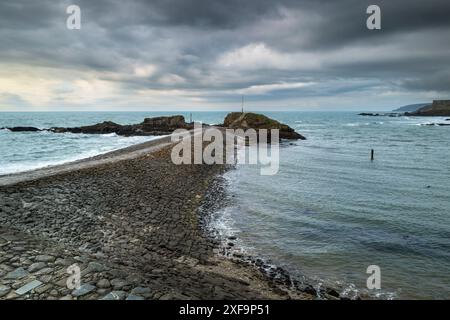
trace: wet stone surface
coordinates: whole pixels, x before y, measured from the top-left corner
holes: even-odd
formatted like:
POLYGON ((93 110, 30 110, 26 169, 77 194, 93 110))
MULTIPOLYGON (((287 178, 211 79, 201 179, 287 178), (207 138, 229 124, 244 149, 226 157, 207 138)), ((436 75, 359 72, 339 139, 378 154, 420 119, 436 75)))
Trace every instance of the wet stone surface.
POLYGON ((205 235, 200 226, 201 217, 198 209, 209 189, 214 178, 224 170, 223 166, 193 165, 175 166, 170 160, 170 149, 166 148, 142 157, 103 165, 9 186, 0 186, 0 299, 49 299, 53 300, 98 299, 124 300, 161 299, 198 299, 311 298, 308 294, 300 292, 292 294, 269 281, 255 268, 229 260, 214 253, 215 242, 205 235), (67 270, 75 265, 81 271, 79 288, 71 287, 70 278, 74 274, 67 270))

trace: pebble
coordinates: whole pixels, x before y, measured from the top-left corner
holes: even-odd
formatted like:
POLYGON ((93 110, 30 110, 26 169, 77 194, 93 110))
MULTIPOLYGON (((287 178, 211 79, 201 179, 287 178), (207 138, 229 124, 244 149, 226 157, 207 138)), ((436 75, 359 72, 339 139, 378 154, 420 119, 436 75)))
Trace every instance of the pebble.
POLYGON ((101 299, 102 300, 123 300, 125 298, 126 294, 126 292, 122 291, 112 291, 101 299))
POLYGON ((73 291, 72 292, 72 296, 77 297, 79 297, 87 294, 95 290, 96 288, 96 287, 90 284, 83 284, 80 288, 76 289, 73 291))
POLYGON ((11 288, 7 286, 0 284, 0 298, 6 295, 10 292, 11 288))
POLYGON ((17 295, 21 295, 25 294, 43 284, 41 282, 37 280, 34 280, 30 282, 16 290, 15 292, 17 295))
POLYGON ((127 296, 126 300, 145 300, 144 297, 140 296, 136 296, 136 295, 131 294, 127 296))
POLYGON ((28 269, 28 271, 32 273, 36 271, 38 271, 44 268, 45 266, 46 268, 46 263, 42 262, 38 262, 31 264, 28 269))
POLYGON ((41 286, 35 289, 35 292, 39 293, 40 294, 41 294, 47 291, 52 288, 52 286, 48 284, 41 286))
POLYGON ((55 265, 62 266, 70 266, 73 262, 68 259, 63 259, 59 258, 55 261, 55 265))
POLYGON ((30 274, 29 273, 29 272, 24 269, 25 268, 20 267, 10 272, 3 278, 7 280, 12 279, 20 279, 30 274))
POLYGON ((103 265, 99 263, 95 262, 89 262, 87 269, 89 269, 91 273, 92 272, 101 272, 107 270, 107 268, 103 265))
POLYGON ((151 290, 149 288, 141 287, 137 287, 133 289, 132 288, 131 294, 136 295, 146 295, 151 294, 151 290))
POLYGON ((46 255, 39 255, 37 256, 36 256, 35 260, 39 262, 51 262, 55 261, 55 257, 54 256, 46 255))
POLYGON ((125 280, 121 279, 114 279, 111 281, 111 285, 116 289, 120 289, 124 287, 129 285, 129 282, 125 280))
POLYGON ((98 281, 96 285, 99 288, 106 289, 104 288, 109 288, 111 285, 108 279, 102 279, 98 281))
POLYGON ((42 269, 36 272, 35 275, 39 276, 44 275, 46 275, 51 273, 55 270, 52 268, 46 268, 42 269))

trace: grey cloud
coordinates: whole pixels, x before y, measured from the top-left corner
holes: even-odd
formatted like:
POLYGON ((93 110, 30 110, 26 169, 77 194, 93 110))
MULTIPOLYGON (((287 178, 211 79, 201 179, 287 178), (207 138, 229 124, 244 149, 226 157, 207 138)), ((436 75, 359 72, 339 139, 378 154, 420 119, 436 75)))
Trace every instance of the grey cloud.
POLYGON ((101 79, 119 83, 125 92, 142 89, 176 89, 210 91, 209 98, 229 99, 228 92, 253 86, 287 82, 314 81, 323 85, 308 88, 283 90, 263 96, 268 99, 289 98, 297 96, 331 95, 360 90, 379 90, 379 84, 384 82, 389 89, 436 91, 450 92, 449 80, 450 68, 450 18, 450 2, 446 0, 424 1, 420 0, 374 1, 382 8, 382 31, 369 31, 365 26, 367 5, 374 3, 368 0, 320 1, 284 0, 279 1, 259 0, 220 0, 185 0, 121 1, 107 0, 19 1, 0 3, 0 62, 91 72, 98 72, 101 79), (227 52, 241 48, 252 43, 263 43, 276 52, 287 55, 301 52, 324 60, 317 67, 307 71, 291 68, 244 71, 217 67, 218 58, 227 52), (82 10, 82 31, 68 31, 65 26, 65 6, 78 3, 82 10), (156 65, 155 73, 147 77, 133 77, 133 65, 156 65), (175 83, 159 81, 170 73, 186 80, 175 83), (363 59, 365 52, 374 48, 387 48, 369 59, 363 59), (351 48, 357 49, 348 57, 333 54, 351 48), (350 83, 344 89, 334 79, 350 83))
POLYGON ((405 80, 403 83, 404 87, 413 90, 425 90, 447 92, 450 90, 450 71, 446 71, 438 72, 434 74, 424 76, 419 79, 415 79, 405 80))

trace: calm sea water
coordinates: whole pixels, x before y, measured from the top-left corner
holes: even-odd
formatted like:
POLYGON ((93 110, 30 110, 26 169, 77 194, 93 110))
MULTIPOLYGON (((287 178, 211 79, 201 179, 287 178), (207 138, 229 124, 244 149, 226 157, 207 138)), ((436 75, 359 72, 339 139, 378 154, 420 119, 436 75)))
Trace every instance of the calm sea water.
MULTIPOLYGON (((85 158, 154 139, 156 137, 122 137, 114 134, 98 135, 84 135, 68 133, 62 134, 55 134, 44 131, 36 133, 25 132, 13 133, 8 130, 0 130, 0 174, 13 173, 85 158)), ((71 127, 95 124, 107 120, 122 124, 131 124, 143 122, 143 118, 164 115, 170 115, 174 113, 154 112, 52 112, 32 112, 28 113, 0 112, 0 127, 29 126, 41 128, 48 128, 56 126, 63 127, 71 127)), ((209 123, 222 120, 226 113, 212 113, 194 114, 196 119, 209 123)), ((189 120, 190 113, 181 113, 189 120)))
MULTIPOLYGON (((301 277, 312 279, 316 284, 327 283, 341 286, 345 289, 364 291, 367 277, 366 270, 369 265, 378 265, 381 270, 381 290, 373 293, 383 298, 450 298, 450 127, 420 126, 421 122, 445 122, 444 118, 414 118, 362 117, 348 112, 265 112, 269 116, 289 124, 309 140, 282 144, 280 152, 280 172, 274 176, 261 176, 258 167, 241 165, 226 174, 229 187, 230 205, 217 214, 215 225, 224 236, 235 235, 240 246, 250 253, 267 259, 301 277), (375 161, 369 161, 371 148, 375 149, 375 161)), ((104 152, 151 139, 151 137, 132 137, 39 133, 14 133, 0 130, 0 174, 61 162, 104 152)), ((144 117, 173 113, 151 112, 128 113, 0 113, 0 126, 30 125, 40 127, 84 125, 109 120, 123 124, 141 122, 144 117)), ((194 113, 192 119, 210 123, 222 122, 225 112, 194 113)), ((190 113, 183 113, 188 118, 190 113)))

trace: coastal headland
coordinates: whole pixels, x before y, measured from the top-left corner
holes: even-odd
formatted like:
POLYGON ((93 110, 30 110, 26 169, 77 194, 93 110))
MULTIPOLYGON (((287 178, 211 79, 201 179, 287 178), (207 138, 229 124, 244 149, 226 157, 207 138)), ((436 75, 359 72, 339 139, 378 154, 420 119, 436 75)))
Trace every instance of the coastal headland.
POLYGON ((417 104, 409 105, 393 110, 395 111, 384 113, 377 113, 367 112, 359 113, 359 115, 364 116, 380 116, 399 117, 403 116, 426 117, 433 117, 450 116, 450 100, 433 100, 432 104, 417 104))

